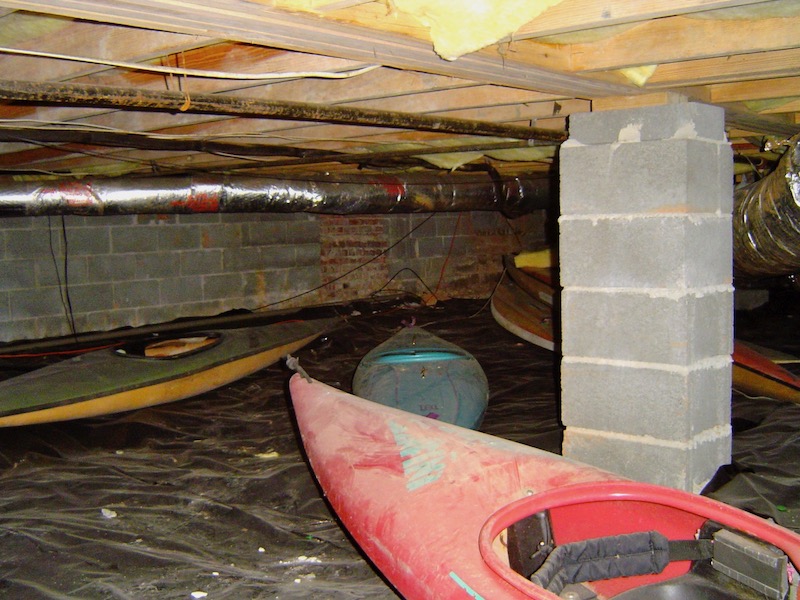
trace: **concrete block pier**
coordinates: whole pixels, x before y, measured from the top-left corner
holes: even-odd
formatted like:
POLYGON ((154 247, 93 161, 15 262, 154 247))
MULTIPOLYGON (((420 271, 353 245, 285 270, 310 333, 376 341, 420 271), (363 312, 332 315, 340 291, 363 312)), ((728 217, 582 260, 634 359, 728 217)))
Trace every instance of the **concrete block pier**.
POLYGON ((731 240, 733 166, 731 149, 725 136, 723 109, 696 103, 679 103, 652 107, 571 115, 568 140, 563 144, 560 157, 560 190, 559 247, 562 294, 562 419, 566 427, 563 455, 636 479, 699 492, 720 466, 729 462, 731 449, 730 402, 733 302, 731 240))

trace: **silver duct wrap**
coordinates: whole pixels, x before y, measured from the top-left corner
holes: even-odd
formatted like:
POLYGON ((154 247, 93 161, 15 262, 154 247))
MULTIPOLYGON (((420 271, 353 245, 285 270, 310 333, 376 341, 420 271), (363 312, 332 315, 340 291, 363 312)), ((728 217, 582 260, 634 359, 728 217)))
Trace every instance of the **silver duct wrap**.
POLYGON ((553 205, 555 187, 548 178, 507 177, 487 174, 465 175, 410 174, 399 176, 375 175, 355 178, 281 179, 258 177, 201 177, 197 176, 71 180, 17 183, 0 190, 0 216, 34 216, 70 214, 89 216, 135 214, 253 213, 271 212, 278 213, 308 212, 326 214, 374 214, 495 210, 514 217, 553 205))
POLYGON ((790 145, 774 171, 755 183, 737 190, 734 195, 733 236, 734 271, 736 275, 752 278, 775 277, 800 273, 800 134, 790 139, 790 145))

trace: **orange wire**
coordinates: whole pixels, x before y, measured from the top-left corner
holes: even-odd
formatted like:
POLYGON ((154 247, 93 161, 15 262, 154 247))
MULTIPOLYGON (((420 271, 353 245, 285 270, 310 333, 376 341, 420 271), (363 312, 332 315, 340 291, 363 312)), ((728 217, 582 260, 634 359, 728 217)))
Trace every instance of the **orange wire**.
POLYGON ((107 348, 111 348, 120 345, 120 343, 115 343, 102 346, 80 349, 35 353, 0 354, 0 359, 27 358, 39 358, 49 356, 55 356, 79 354, 85 353, 97 350, 101 350, 107 348))
POLYGON ((461 219, 462 213, 458 213, 457 220, 452 234, 449 248, 440 272, 440 276, 436 286, 434 290, 433 294, 435 297, 439 290, 444 274, 452 252, 455 240, 456 235, 461 219))

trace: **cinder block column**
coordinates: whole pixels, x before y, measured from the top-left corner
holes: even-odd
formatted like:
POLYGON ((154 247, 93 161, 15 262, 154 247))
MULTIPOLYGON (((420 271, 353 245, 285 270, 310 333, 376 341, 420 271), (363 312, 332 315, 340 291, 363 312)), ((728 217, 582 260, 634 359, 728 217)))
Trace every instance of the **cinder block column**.
POLYGON ((731 434, 730 421, 733 294, 731 244, 732 182, 732 153, 724 131, 724 111, 694 102, 570 116, 570 138, 561 148, 560 280, 562 285, 562 418, 566 427, 563 449, 564 455, 635 479, 698 492, 730 457, 731 434))

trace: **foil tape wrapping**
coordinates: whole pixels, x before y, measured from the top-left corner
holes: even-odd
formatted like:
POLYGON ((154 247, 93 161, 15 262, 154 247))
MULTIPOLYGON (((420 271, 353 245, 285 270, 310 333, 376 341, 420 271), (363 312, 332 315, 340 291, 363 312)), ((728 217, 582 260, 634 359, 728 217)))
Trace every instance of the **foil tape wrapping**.
POLYGON ((790 139, 790 145, 774 171, 755 183, 737 190, 734 195, 733 232, 734 273, 738 276, 756 278, 774 277, 794 274, 800 272, 800 134, 790 139))
POLYGON ((204 177, 194 176, 127 179, 94 179, 36 183, 20 183, 0 190, 0 216, 34 216, 72 214, 89 216, 132 214, 254 213, 266 212, 281 213, 305 212, 325 214, 382 214, 495 210, 512 217, 549 207, 553 204, 555 187, 549 178, 493 176, 487 174, 453 175, 408 174, 404 175, 371 175, 355 178, 282 179, 257 177, 204 177))

